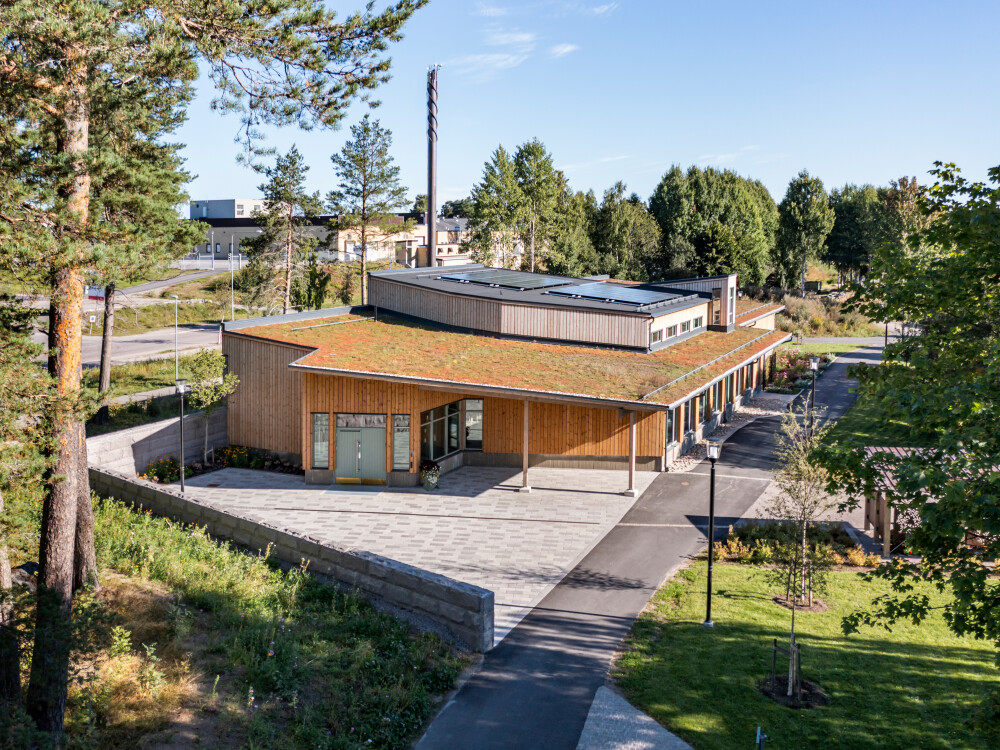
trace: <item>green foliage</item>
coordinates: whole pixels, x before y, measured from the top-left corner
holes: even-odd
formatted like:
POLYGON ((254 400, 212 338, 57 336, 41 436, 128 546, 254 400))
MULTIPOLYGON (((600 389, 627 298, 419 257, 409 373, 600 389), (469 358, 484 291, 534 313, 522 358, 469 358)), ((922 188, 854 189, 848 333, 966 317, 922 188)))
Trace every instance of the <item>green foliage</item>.
POLYGON ((691 166, 685 175, 676 164, 664 175, 650 199, 649 209, 662 231, 661 251, 650 261, 649 274, 655 278, 672 278, 737 273, 743 283, 762 284, 766 275, 777 224, 777 210, 770 195, 761 183, 743 178, 733 172, 691 166))
MULTIPOLYGON (((313 258, 317 238, 307 231, 314 217, 322 211, 322 204, 318 192, 308 193, 305 187, 306 177, 309 167, 294 144, 286 154, 277 156, 274 166, 257 168, 268 179, 258 187, 264 197, 264 208, 254 211, 254 219, 263 231, 242 243, 250 261, 270 265, 277 263, 283 268, 280 290, 283 314, 290 311, 293 286, 300 275, 303 258, 313 258)), ((270 288, 272 282, 264 275, 257 275, 258 280, 270 288)))
MULTIPOLYGON (((242 553, 211 539, 204 530, 137 513, 115 500, 99 501, 96 510, 98 560, 129 575, 148 577, 169 585, 181 607, 202 612, 203 630, 224 665, 220 682, 229 692, 247 696, 241 707, 231 709, 235 732, 251 746, 349 748, 368 745, 387 748, 405 748, 433 710, 432 696, 452 687, 461 664, 434 635, 410 635, 408 625, 377 611, 359 597, 319 583, 302 568, 285 571, 270 563, 266 549, 258 555, 242 553)), ((145 668, 158 671, 158 665, 149 658, 145 668)))
POLYGON ((367 284, 366 271, 369 244, 375 247, 389 236, 414 226, 412 221, 400 223, 393 212, 406 204, 406 189, 399 180, 399 168, 394 162, 390 153, 392 142, 392 133, 367 113, 360 123, 351 127, 352 139, 346 142, 341 152, 332 156, 331 161, 339 181, 337 189, 329 193, 327 199, 330 209, 338 214, 330 227, 338 232, 353 231, 360 236, 362 273, 361 280, 361 304, 367 304, 367 284))
POLYGON ((834 212, 834 222, 826 241, 824 259, 842 272, 851 271, 861 274, 867 273, 870 258, 878 246, 885 240, 882 230, 882 206, 875 188, 870 185, 857 186, 850 184, 830 192, 830 203, 834 212))
POLYGON ((834 222, 834 212, 831 207, 822 181, 803 170, 790 183, 783 199, 778 207, 779 219, 773 261, 775 272, 779 285, 786 288, 792 286, 797 276, 801 275, 803 285, 801 291, 804 297, 804 278, 807 261, 818 259, 834 222))
POLYGON ((523 221, 520 234, 521 243, 527 253, 521 265, 531 271, 535 271, 537 251, 550 246, 553 233, 557 225, 557 205, 562 186, 560 177, 553 167, 552 156, 541 142, 536 138, 519 146, 515 152, 513 161, 514 173, 523 201, 523 221))
POLYGON ((418 194, 414 200, 411 209, 412 212, 423 213, 427 213, 427 200, 428 198, 427 194, 418 194))
POLYGON ((278 268, 262 260, 248 262, 243 268, 235 272, 233 279, 234 290, 238 303, 256 312, 268 315, 276 311, 276 305, 280 304, 280 297, 277 293, 276 286, 279 276, 278 268))
POLYGON ((594 219, 594 245, 597 252, 598 271, 616 278, 631 280, 647 280, 647 266, 659 249, 661 240, 660 228, 637 195, 625 196, 626 185, 619 181, 605 192, 594 219))
POLYGON ((517 179, 514 161, 501 144, 494 152, 485 166, 482 180, 474 186, 471 195, 473 207, 468 221, 470 256, 475 262, 507 268, 512 266, 518 245, 518 236, 524 217, 524 197, 517 179))
POLYGON ((447 201, 442 204, 440 214, 441 218, 466 218, 470 216, 473 209, 473 200, 469 197, 447 201))
POLYGON ((572 276, 584 276, 596 274, 598 266, 597 254, 592 238, 594 233, 598 206, 593 192, 572 191, 567 183, 563 182, 556 207, 556 226, 551 244, 545 263, 548 272, 572 276))
POLYGON ((901 515, 917 520, 906 541, 907 551, 920 557, 919 565, 900 561, 877 572, 892 590, 876 600, 861 617, 889 626, 904 618, 921 623, 932 614, 927 598, 912 588, 920 580, 950 594, 943 608, 945 620, 955 633, 1000 644, 1000 621, 995 615, 1000 583, 983 563, 1000 558, 1000 474, 997 470, 1000 438, 996 425, 1000 419, 1000 338, 997 286, 1000 269, 1000 167, 990 168, 988 183, 968 182, 953 165, 936 164, 936 183, 920 198, 924 225, 899 244, 883 246, 876 253, 866 285, 855 288, 855 308, 874 319, 918 321, 921 332, 888 345, 879 366, 856 368, 860 391, 873 408, 876 424, 887 427, 899 423, 918 426, 926 447, 903 455, 879 453, 869 457, 863 440, 847 439, 828 448, 821 457, 832 474, 832 487, 859 498, 876 484, 884 471, 897 479, 887 500, 901 515))
POLYGON ((331 271, 320 265, 315 253, 310 253, 306 262, 305 275, 293 280, 292 295, 293 302, 298 308, 318 310, 322 308, 328 295, 328 291, 333 275, 331 271))
MULTIPOLYGON (((659 589, 634 625, 615 664, 613 676, 629 701, 700 750, 725 750, 753 746, 755 727, 761 726, 771 739, 767 747, 810 748, 832 744, 848 750, 980 750, 992 746, 988 738, 961 721, 980 701, 984 691, 1000 689, 1000 677, 992 667, 987 645, 954 636, 936 610, 922 628, 903 621, 890 633, 869 630, 847 637, 840 630, 840 617, 889 587, 882 581, 865 582, 856 572, 830 572, 825 600, 831 609, 823 613, 797 613, 797 640, 802 646, 802 676, 820 686, 831 698, 829 705, 817 710, 789 710, 758 692, 755 684, 770 676, 773 638, 787 638, 788 610, 775 604, 762 570, 740 565, 714 566, 713 627, 709 632, 701 624, 705 610, 705 563, 687 569, 696 575, 687 580, 676 577, 659 589)), ((916 590, 929 596, 931 607, 941 606, 945 597, 924 582, 916 590)))
POLYGON ((226 359, 220 352, 210 349, 205 349, 195 355, 189 366, 191 377, 189 384, 190 392, 189 399, 192 407, 209 415, 219 406, 224 398, 234 392, 239 383, 236 373, 226 373, 226 359))

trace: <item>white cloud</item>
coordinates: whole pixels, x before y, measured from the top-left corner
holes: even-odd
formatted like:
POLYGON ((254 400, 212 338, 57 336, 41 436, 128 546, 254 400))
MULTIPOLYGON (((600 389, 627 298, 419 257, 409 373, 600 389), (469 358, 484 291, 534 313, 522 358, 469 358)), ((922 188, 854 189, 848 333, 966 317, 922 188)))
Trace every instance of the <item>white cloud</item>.
POLYGON ((614 2, 596 6, 590 7, 589 12, 595 15, 604 15, 613 12, 618 6, 618 2, 614 2))
POLYGON ((481 2, 477 6, 478 15, 486 17, 499 17, 507 15, 509 11, 505 8, 495 6, 491 6, 481 2))
POLYGON ((589 161, 561 166, 563 171, 576 171, 599 165, 626 160, 632 157, 629 155, 620 155, 616 156, 611 156, 603 157, 589 161))
POLYGON ((493 46, 519 46, 533 48, 536 38, 535 33, 515 31, 494 30, 489 33, 486 38, 486 43, 493 46))
POLYGON ((490 54, 475 54, 453 59, 444 63, 448 69, 469 77, 480 83, 491 79, 504 70, 515 68, 527 60, 529 56, 527 53, 494 53, 490 54))
POLYGON ((574 44, 564 43, 555 45, 549 48, 549 56, 555 58, 559 58, 578 50, 579 46, 574 44))

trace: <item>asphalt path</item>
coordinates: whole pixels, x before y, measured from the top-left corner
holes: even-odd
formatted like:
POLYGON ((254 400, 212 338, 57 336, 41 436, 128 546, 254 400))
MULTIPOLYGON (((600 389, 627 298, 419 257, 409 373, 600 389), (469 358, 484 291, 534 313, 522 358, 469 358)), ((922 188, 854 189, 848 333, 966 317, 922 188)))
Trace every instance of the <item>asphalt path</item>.
MULTIPOLYGON (((575 749, 596 691, 604 682, 610 660, 638 614, 666 578, 705 547, 707 536, 710 465, 706 459, 689 472, 661 474, 614 529, 536 607, 496 648, 486 654, 482 665, 438 715, 416 747, 421 750, 544 748, 548 750, 575 749)), ((724 529, 743 515, 769 484, 779 416, 758 419, 737 431, 725 443, 716 471, 716 528, 724 529)), ((840 356, 817 382, 816 403, 827 408, 826 418, 838 418, 854 400, 846 367, 857 362, 877 362, 882 351, 873 346, 840 356)))
MULTIPOLYGON (((112 340, 112 364, 120 364, 135 361, 171 357, 174 351, 174 328, 167 328, 124 336, 115 336, 112 340)), ((202 349, 219 347, 219 324, 179 326, 177 333, 177 343, 178 351, 183 354, 202 349)), ((83 367, 98 367, 100 363, 101 345, 101 336, 84 336, 82 343, 83 367)), ((33 340, 44 345, 46 341, 46 335, 37 330, 33 335, 33 340)))

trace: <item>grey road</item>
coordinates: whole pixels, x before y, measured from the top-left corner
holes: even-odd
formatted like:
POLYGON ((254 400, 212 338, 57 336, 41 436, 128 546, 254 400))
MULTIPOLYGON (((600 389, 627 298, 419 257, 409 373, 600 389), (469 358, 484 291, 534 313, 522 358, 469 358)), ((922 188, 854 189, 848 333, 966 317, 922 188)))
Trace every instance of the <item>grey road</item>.
MULTIPOLYGON (((114 337, 112 345, 112 364, 118 364, 142 360, 162 358, 173 356, 174 346, 174 328, 168 328, 131 335, 114 337)), ((195 325, 178 327, 178 350, 182 353, 189 353, 206 348, 219 348, 219 325, 195 325)), ((98 367, 100 362, 101 340, 100 336, 84 336, 82 345, 83 367, 98 367)), ((44 344, 46 340, 45 335, 36 331, 32 338, 38 343, 44 344)))
MULTIPOLYGON (((706 540, 709 465, 706 460, 689 473, 662 473, 621 521, 484 660, 481 670, 471 678, 435 719, 417 746, 418 750, 545 748, 549 750, 575 749, 596 691, 604 682, 612 655, 649 599, 668 575, 704 548, 706 540)), ((726 441, 717 469, 717 526, 723 529, 742 515, 768 485, 773 464, 774 435, 781 417, 770 417, 746 425, 726 441)), ((817 403, 827 407, 829 419, 842 415, 854 399, 845 370, 856 361, 878 361, 880 349, 869 348, 840 357, 817 383, 817 403)))

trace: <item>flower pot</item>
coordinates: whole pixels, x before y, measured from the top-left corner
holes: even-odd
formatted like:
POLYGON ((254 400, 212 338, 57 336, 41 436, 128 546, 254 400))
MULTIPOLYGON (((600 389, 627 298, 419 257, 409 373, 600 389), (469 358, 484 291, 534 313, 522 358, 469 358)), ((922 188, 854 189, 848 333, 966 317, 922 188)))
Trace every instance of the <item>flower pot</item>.
POLYGON ((436 489, 438 482, 438 477, 426 476, 423 479, 423 485, 426 490, 430 491, 436 489))

